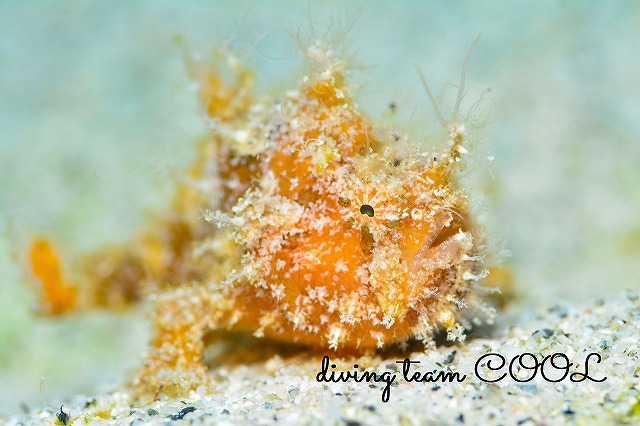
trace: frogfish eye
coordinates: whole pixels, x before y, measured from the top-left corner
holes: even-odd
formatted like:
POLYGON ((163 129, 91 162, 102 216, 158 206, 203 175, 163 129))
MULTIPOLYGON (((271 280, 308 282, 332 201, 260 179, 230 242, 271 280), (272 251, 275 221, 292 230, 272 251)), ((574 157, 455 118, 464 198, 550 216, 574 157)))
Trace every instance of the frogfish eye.
POLYGON ((364 215, 368 215, 369 217, 373 217, 374 215, 374 211, 373 207, 367 204, 365 204, 360 207, 360 213, 364 215))

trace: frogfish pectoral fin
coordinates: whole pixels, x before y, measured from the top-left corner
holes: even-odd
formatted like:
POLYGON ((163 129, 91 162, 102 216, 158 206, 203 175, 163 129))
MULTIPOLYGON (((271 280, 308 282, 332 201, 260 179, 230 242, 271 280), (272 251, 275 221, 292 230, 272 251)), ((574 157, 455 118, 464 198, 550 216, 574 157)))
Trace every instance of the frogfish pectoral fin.
POLYGON ((62 271, 59 256, 48 240, 41 239, 34 242, 31 246, 29 253, 29 260, 31 267, 31 271, 40 283, 41 301, 41 312, 46 315, 58 315, 63 314, 72 310, 76 307, 77 301, 77 292, 75 287, 67 285, 62 278, 62 271))

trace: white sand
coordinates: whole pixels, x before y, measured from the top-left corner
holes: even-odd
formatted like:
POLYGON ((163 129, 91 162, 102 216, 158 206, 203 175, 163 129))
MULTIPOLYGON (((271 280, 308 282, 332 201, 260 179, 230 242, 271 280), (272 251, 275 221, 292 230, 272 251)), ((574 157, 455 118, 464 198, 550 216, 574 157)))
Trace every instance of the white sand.
MULTIPOLYGON (((357 360, 361 368, 398 375, 391 388, 389 403, 380 401, 385 383, 318 383, 315 378, 320 369, 320 357, 290 362, 275 356, 263 363, 214 369, 215 388, 212 394, 194 393, 188 398, 180 400, 160 400, 141 407, 128 406, 126 391, 94 397, 78 397, 64 407, 71 424, 170 424, 180 417, 189 424, 397 424, 401 425, 424 424, 609 424, 640 421, 640 365, 639 361, 640 297, 637 293, 624 293, 605 300, 596 300, 584 306, 556 306, 523 319, 521 325, 507 328, 499 337, 471 339, 460 345, 407 355, 413 361, 421 362, 410 370, 423 373, 434 370, 452 371, 468 377, 461 383, 407 383, 402 377, 402 365, 394 363, 399 357, 357 360), (527 352, 544 356, 556 353, 565 354, 574 365, 568 373, 583 372, 585 359, 590 352, 601 355, 601 363, 592 355, 588 375, 601 383, 589 379, 573 383, 569 377, 558 383, 545 382, 539 371, 532 381, 519 384, 508 376, 494 384, 483 383, 473 372, 478 358, 489 352, 501 353, 509 360, 514 356, 527 352)), ((56 419, 56 409, 47 408, 36 410, 27 415, 0 420, 10 425, 25 424, 49 424, 56 419)), ((486 379, 493 379, 506 372, 506 367, 493 373, 479 366, 479 373, 486 379)), ((549 368, 547 362, 544 372, 549 379, 559 379, 563 372, 549 368)), ((333 360, 339 371, 348 370, 354 360, 333 360)), ((496 357, 491 365, 497 367, 500 361, 496 357)), ((564 361, 557 357, 556 364, 561 365, 564 361)), ((523 381, 527 374, 516 376, 523 381)), ((528 366, 530 358, 522 360, 528 366)))

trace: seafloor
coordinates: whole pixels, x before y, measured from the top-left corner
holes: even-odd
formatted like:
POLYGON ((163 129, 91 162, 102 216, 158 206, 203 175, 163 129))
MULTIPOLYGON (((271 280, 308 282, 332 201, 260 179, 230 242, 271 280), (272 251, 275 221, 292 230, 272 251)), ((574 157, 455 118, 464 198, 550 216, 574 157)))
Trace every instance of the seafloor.
MULTIPOLYGON (((79 397, 62 407, 68 424, 119 424, 136 425, 201 424, 296 424, 395 425, 454 424, 477 425, 638 424, 640 420, 640 372, 638 330, 640 326, 640 294, 627 292, 579 306, 559 305, 522 317, 518 325, 507 328, 492 338, 470 338, 462 344, 403 355, 362 359, 358 360, 361 369, 397 376, 390 388, 388 402, 381 402, 386 382, 319 383, 316 378, 321 368, 321 358, 298 355, 286 359, 276 355, 266 361, 214 368, 215 385, 212 393, 198 392, 185 399, 151 401, 142 406, 130 406, 126 390, 99 396, 79 397), (412 365, 409 378, 419 371, 421 377, 432 371, 457 372, 467 378, 460 382, 407 382, 402 375, 403 365, 394 362, 405 358, 421 363, 412 365), (566 359, 561 356, 548 360, 528 382, 533 370, 518 368, 519 358, 513 364, 514 379, 508 375, 509 364, 513 358, 525 353, 535 354, 538 360, 556 353, 565 354, 572 366, 565 371, 566 359), (497 353, 505 358, 504 368, 497 354, 477 361, 487 353, 497 353), (489 371, 486 361, 491 361, 490 365, 496 371, 489 371), (504 379, 489 384, 504 374, 504 379)), ((24 415, 0 420, 8 425, 29 424, 47 425, 59 420, 59 407, 36 410, 24 415)), ((331 360, 337 364, 336 372, 349 370, 350 360, 331 360)), ((523 366, 533 367, 533 358, 527 355, 521 358, 523 366)))

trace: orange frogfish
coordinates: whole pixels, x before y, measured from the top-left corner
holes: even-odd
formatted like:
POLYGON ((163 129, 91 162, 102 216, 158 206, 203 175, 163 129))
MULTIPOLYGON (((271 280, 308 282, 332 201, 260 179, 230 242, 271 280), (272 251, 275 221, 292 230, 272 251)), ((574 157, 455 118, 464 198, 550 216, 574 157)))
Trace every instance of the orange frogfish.
POLYGON ((45 274, 45 263, 56 263, 55 254, 41 241, 32 249, 31 266, 44 289, 54 289, 43 295, 54 314, 77 305, 123 305, 152 294, 156 303, 154 336, 142 371, 135 384, 151 391, 172 383, 176 393, 195 388, 204 378, 203 354, 206 334, 217 330, 239 331, 282 342, 292 342, 339 353, 358 354, 414 339, 430 342, 436 330, 447 329, 450 339, 463 338, 459 312, 465 308, 476 282, 484 277, 482 233, 469 215, 468 199, 455 176, 464 159, 465 130, 461 123, 448 123, 449 141, 444 153, 425 155, 413 148, 406 134, 374 124, 355 108, 346 65, 326 44, 318 42, 307 48, 315 62, 299 86, 276 101, 253 94, 254 75, 230 59, 233 82, 226 81, 212 68, 198 69, 201 97, 211 131, 199 148, 199 159, 179 185, 171 212, 135 242, 91 256, 74 299, 57 270, 45 274))

